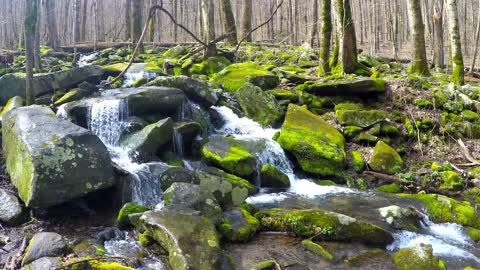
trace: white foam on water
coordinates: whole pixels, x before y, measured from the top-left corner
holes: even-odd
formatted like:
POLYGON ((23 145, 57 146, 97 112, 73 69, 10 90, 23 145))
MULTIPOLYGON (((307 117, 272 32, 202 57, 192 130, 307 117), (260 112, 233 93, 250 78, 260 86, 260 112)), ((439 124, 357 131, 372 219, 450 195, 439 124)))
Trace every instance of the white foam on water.
POLYGON ((153 72, 142 70, 134 70, 130 71, 130 70, 125 73, 124 77, 124 81, 122 87, 129 87, 133 86, 134 82, 140 79, 144 78, 148 80, 149 81, 159 75, 155 72, 153 72))
POLYGON ((94 53, 86 55, 81 55, 78 61, 77 60, 77 65, 80 67, 91 65, 91 62, 97 59, 98 59, 98 53, 94 53))

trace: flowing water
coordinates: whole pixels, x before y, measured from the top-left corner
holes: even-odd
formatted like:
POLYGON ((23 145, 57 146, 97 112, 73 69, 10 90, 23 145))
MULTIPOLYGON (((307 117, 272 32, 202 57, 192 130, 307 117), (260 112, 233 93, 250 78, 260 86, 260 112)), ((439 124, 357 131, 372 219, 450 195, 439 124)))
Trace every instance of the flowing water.
POLYGON ((97 59, 98 59, 98 53, 94 53, 86 55, 81 55, 78 61, 77 60, 77 64, 79 67, 88 66, 86 65, 91 65, 91 62, 97 59))

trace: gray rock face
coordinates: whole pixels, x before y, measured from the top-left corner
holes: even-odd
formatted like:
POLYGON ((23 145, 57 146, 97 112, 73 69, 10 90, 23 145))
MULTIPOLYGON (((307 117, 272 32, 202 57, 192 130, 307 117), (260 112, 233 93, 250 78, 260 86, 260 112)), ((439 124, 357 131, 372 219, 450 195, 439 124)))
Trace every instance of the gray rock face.
POLYGON ((33 208, 46 207, 59 204, 84 195, 90 192, 112 186, 114 181, 113 176, 113 169, 108 151, 99 138, 87 130, 62 119, 56 118, 52 111, 47 107, 41 106, 33 106, 15 109, 3 115, 2 142, 7 169, 13 184, 18 188, 19 196, 26 205, 33 208))
POLYGON ((14 225, 21 221, 23 209, 17 197, 6 190, 0 189, 0 223, 10 225, 14 225))
MULTIPOLYGON (((84 81, 96 79, 103 75, 103 69, 98 66, 86 66, 82 67, 78 67, 70 69, 66 71, 62 71, 46 74, 38 74, 34 76, 34 82, 35 96, 40 96, 48 93, 52 93, 54 90, 71 88, 84 81)), ((18 96, 25 97, 25 75, 20 73, 14 73, 12 74, 7 74, 1 77, 0 78, 0 104, 5 104, 10 97, 18 96)))
POLYGON ((22 268, 24 270, 48 270, 55 269, 61 265, 61 258, 59 257, 45 257, 38 259, 27 265, 22 268))
POLYGON ((38 259, 45 257, 54 257, 63 255, 67 248, 67 244, 62 236, 56 233, 50 232, 42 232, 34 235, 30 241, 25 255, 22 261, 22 266, 30 263, 38 259))

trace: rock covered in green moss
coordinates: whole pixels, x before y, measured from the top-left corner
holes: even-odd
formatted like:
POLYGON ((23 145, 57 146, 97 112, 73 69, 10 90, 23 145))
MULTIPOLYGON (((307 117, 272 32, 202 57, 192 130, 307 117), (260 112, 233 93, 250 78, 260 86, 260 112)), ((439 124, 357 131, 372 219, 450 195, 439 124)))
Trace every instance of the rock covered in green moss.
POLYGON ((19 96, 15 96, 15 97, 10 98, 6 104, 2 109, 0 113, 0 121, 2 118, 3 114, 7 112, 8 111, 24 106, 24 102, 23 98, 19 96))
POLYGON ((320 117, 310 112, 306 108, 290 104, 288 108, 287 116, 277 141, 282 147, 294 155, 299 162, 302 169, 307 172, 324 176, 340 174, 344 169, 346 164, 346 154, 344 148, 344 139, 342 135, 338 130, 331 126, 320 117))
POLYGON ((397 195, 403 198, 408 198, 420 201, 424 204, 429 214, 435 222, 444 223, 450 222, 453 223, 457 223, 464 226, 469 226, 480 230, 480 221, 477 216, 476 212, 469 202, 466 201, 460 202, 442 195, 432 194, 399 194, 397 195))
POLYGON ((40 106, 21 107, 3 114, 2 129, 3 147, 7 170, 13 184, 17 187, 20 199, 29 207, 35 208, 56 205, 85 195, 94 191, 112 186, 114 181, 113 176, 113 169, 108 151, 100 139, 89 131, 57 117, 48 107, 40 106))
POLYGON ((276 265, 275 261, 271 260, 267 260, 267 261, 260 262, 256 264, 253 268, 253 270, 274 270, 276 269, 276 265))
POLYGON ((360 111, 364 109, 364 108, 363 104, 359 103, 347 102, 342 102, 344 103, 340 103, 336 105, 335 104, 334 111, 336 112, 340 110, 349 110, 360 111))
POLYGON ((221 234, 226 241, 233 242, 246 242, 250 240, 254 237, 258 230, 260 225, 258 220, 249 213, 249 212, 242 208, 236 208, 229 211, 224 212, 222 222, 218 225, 218 229, 221 234))
POLYGON ((232 64, 228 59, 222 56, 213 56, 215 57, 210 57, 197 64, 193 64, 189 69, 188 72, 191 74, 197 74, 212 75, 217 73, 232 64))
POLYGON ((258 212, 255 216, 260 222, 263 230, 288 232, 292 232, 301 237, 314 237, 313 240, 353 241, 357 241, 372 245, 385 246, 389 244, 393 241, 392 235, 387 231, 379 227, 339 213, 324 211, 320 209, 307 209, 303 210, 295 209, 272 209, 258 212))
POLYGON ((82 99, 82 98, 86 97, 91 94, 91 92, 87 90, 78 88, 76 88, 69 91, 54 103, 57 106, 59 106, 66 103, 71 102, 82 99))
POLYGON ((331 81, 317 84, 307 83, 298 86, 298 90, 321 96, 330 95, 354 95, 376 95, 381 94, 385 92, 385 81, 382 79, 362 79, 358 80, 343 80, 331 81))
POLYGON ((433 109, 434 107, 433 103, 431 101, 424 99, 419 99, 415 100, 415 105, 421 108, 426 109, 433 109))
POLYGON ((360 134, 363 130, 362 128, 355 126, 346 126, 345 128, 344 126, 343 132, 344 136, 348 139, 354 138, 356 136, 360 134))
POLYGON ((411 209, 407 208, 403 208, 396 205, 390 205, 392 206, 383 207, 378 210, 380 214, 384 219, 392 228, 400 230, 401 229, 411 231, 417 231, 420 226, 420 221, 421 217, 417 213, 411 209))
POLYGON ((362 153, 358 151, 354 151, 350 152, 350 157, 352 164, 353 169, 358 173, 360 173, 364 171, 365 165, 362 155, 362 153))
POLYGON ((231 269, 229 268, 223 268, 227 262, 224 256, 220 244, 220 238, 216 230, 214 223, 205 217, 195 215, 192 211, 175 209, 166 211, 153 211, 145 212, 140 219, 143 227, 150 236, 168 252, 170 266, 174 269, 212 270, 221 269, 231 269))
POLYGON ((125 227, 130 225, 129 215, 137 213, 142 213, 147 211, 150 210, 148 207, 134 203, 127 203, 123 205, 123 206, 120 210, 117 216, 117 223, 119 227, 125 227))
POLYGON ((210 137, 209 142, 204 145, 201 150, 202 157, 210 164, 217 166, 222 169, 235 175, 242 177, 251 177, 255 171, 256 167, 256 161, 253 155, 240 143, 232 137, 214 136, 215 137, 210 137))
POLYGON ((230 65, 215 75, 212 79, 213 82, 222 83, 226 91, 231 92, 235 92, 242 87, 245 83, 249 82, 256 86, 257 86, 264 90, 273 89, 278 85, 279 81, 278 77, 269 71, 265 69, 261 66, 252 62, 247 62, 230 65))
POLYGON ((399 270, 423 270, 427 269, 436 270, 441 270, 440 263, 439 259, 433 255, 433 250, 431 245, 422 244, 409 248, 404 248, 399 250, 394 254, 394 258, 395 264, 399 270))
POLYGON ((464 181, 462 177, 455 172, 453 171, 445 171, 440 173, 439 172, 441 181, 440 188, 441 189, 457 191, 462 189, 464 185, 464 181))
POLYGON ((273 95, 267 92, 262 91, 262 89, 250 83, 245 83, 235 94, 235 98, 245 115, 260 123, 264 126, 275 126, 281 119, 283 114, 282 109, 273 95))
POLYGON ((387 144, 380 140, 376 145, 373 151, 373 154, 369 160, 368 164, 372 170, 383 173, 389 174, 393 174, 401 170, 403 166, 403 161, 399 154, 392 148, 387 144))
POLYGON ((465 229, 465 233, 475 242, 476 242, 480 241, 480 230, 470 227, 466 227, 465 229))
POLYGON ((256 187, 251 184, 247 181, 243 179, 239 178, 225 178, 210 174, 201 172, 197 172, 200 179, 200 186, 202 191, 207 192, 213 194, 221 206, 225 208, 241 205, 246 200, 249 195, 256 192, 256 187))
POLYGON ((62 266, 62 259, 59 257, 44 257, 34 261, 29 264, 26 265, 21 268, 23 270, 44 270, 57 269, 62 266))
POLYGON ((285 174, 276 167, 270 164, 266 164, 261 167, 260 176, 261 186, 263 187, 278 188, 289 188, 290 186, 290 181, 287 175, 285 174))
POLYGON ((362 251, 347 259, 344 261, 349 265, 354 267, 357 269, 364 269, 361 267, 365 264, 369 265, 369 263, 374 262, 383 261, 382 266, 387 267, 383 269, 394 269, 394 264, 392 256, 384 250, 379 248, 369 248, 369 249, 362 251), (391 264, 391 266, 388 265, 391 264))
POLYGON ((67 244, 64 238, 60 235, 56 233, 50 232, 42 232, 35 234, 29 243, 22 261, 22 266, 30 263, 40 258, 45 257, 53 257, 62 256, 67 250, 67 244))
POLYGON ((283 89, 273 89, 275 90, 266 91, 271 94, 278 100, 286 100, 290 102, 294 103, 298 102, 299 98, 298 93, 283 89))
POLYGON ((336 113, 337 118, 340 123, 345 126, 357 126, 362 128, 366 128, 376 124, 386 119, 388 115, 385 111, 371 110, 337 110, 336 113))
POLYGON ((80 258, 72 259, 68 261, 67 260, 67 264, 72 264, 72 267, 68 269, 77 270, 82 270, 86 269, 93 270, 134 270, 134 268, 125 266, 117 262, 107 262, 98 260, 94 260, 91 258, 80 258))
POLYGON ((396 183, 391 183, 393 184, 388 184, 382 185, 376 188, 377 191, 388 193, 401 193, 403 190, 402 186, 400 184, 396 183))
POLYGON ((302 241, 302 244, 306 249, 315 254, 321 256, 329 261, 333 261, 335 259, 334 256, 323 247, 320 245, 316 243, 311 240, 306 240, 302 241))

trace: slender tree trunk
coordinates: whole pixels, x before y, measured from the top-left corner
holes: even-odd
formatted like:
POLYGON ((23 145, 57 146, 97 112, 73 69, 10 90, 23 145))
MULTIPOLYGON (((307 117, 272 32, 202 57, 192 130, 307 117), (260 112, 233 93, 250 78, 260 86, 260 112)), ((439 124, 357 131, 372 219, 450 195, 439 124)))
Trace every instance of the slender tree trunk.
POLYGON ((473 74, 474 72, 476 61, 477 56, 478 52, 478 48, 480 39, 480 0, 479 0, 478 15, 477 23, 476 28, 475 41, 475 45, 473 57, 471 66, 470 70, 470 74, 473 74))
POLYGON ((56 22, 55 9, 55 0, 45 0, 44 7, 45 5, 45 12, 44 12, 47 23, 47 45, 53 49, 58 50, 59 43, 58 38, 58 34, 56 22))
MULTIPOLYGON (((143 0, 135 0, 133 1, 132 12, 132 20, 133 18, 132 25, 131 34, 133 47, 135 47, 140 38, 140 37, 142 33, 142 21, 143 23, 142 16, 143 4, 143 0)), ((143 45, 141 45, 141 49, 143 52, 143 45)))
POLYGON ((337 65, 335 69, 335 73, 348 74, 353 73, 358 64, 356 41, 355 31, 354 24, 352 17, 350 4, 350 0, 337 0, 337 16, 339 56, 337 65))
POLYGON ((73 3, 73 13, 74 11, 73 20, 73 27, 72 34, 73 38, 74 54, 73 63, 75 64, 77 61, 77 44, 79 37, 80 16, 79 18, 80 5, 79 0, 74 0, 73 3))
POLYGON ((413 54, 412 64, 410 68, 410 72, 413 73, 425 75, 430 75, 426 54, 425 39, 425 33, 420 2, 419 0, 409 0, 409 4, 412 23, 414 55, 413 54))
POLYGON ((228 37, 226 41, 228 45, 234 46, 238 43, 237 36, 237 32, 234 15, 233 14, 231 2, 230 0, 221 0, 221 4, 222 20, 223 32, 228 33, 232 32, 232 34, 228 37))
MULTIPOLYGON (((215 39, 215 26, 214 7, 213 0, 202 0, 202 8, 203 20, 205 23, 205 28, 204 28, 206 32, 205 35, 205 43, 209 44, 209 42, 215 39)), ((211 44, 211 45, 207 47, 205 54, 208 57, 216 55, 217 53, 215 44, 211 44)))
POLYGON ((330 47, 332 32, 331 4, 331 0, 322 0, 321 20, 322 20, 321 34, 320 49, 320 63, 318 73, 319 77, 320 76, 324 75, 330 72, 329 56, 330 54, 330 47))
MULTIPOLYGON (((178 19, 177 13, 178 5, 178 0, 173 0, 173 15, 176 20, 178 19)), ((175 26, 173 26, 173 38, 174 42, 177 42, 178 40, 178 28, 175 26)))
POLYGON ((27 105, 31 105, 35 103, 35 93, 33 77, 34 57, 34 51, 35 35, 38 13, 38 0, 25 0, 26 8, 26 13, 24 25, 25 25, 25 39, 26 61, 26 101, 27 105))
POLYGON ((444 0, 437 0, 434 7, 433 24, 435 41, 434 44, 434 66, 437 68, 444 68, 444 47, 443 18, 444 0))
POLYGON ((464 65, 462 53, 460 33, 459 28, 458 21, 457 0, 447 0, 448 23, 449 27, 449 33, 451 42, 452 58, 452 76, 451 81, 456 85, 460 86, 464 84, 464 65))
POLYGON ((41 19, 41 12, 40 10, 41 2, 40 0, 36 0, 37 2, 36 7, 37 5, 37 18, 35 34, 34 49, 34 64, 36 72, 41 72, 42 68, 41 64, 40 49, 40 45, 41 19))
POLYGON ((132 36, 132 24, 131 20, 132 12, 132 0, 126 0, 125 5, 125 35, 124 40, 126 41, 131 40, 132 36))
MULTIPOLYGON (((155 24, 156 24, 155 20, 155 16, 152 16, 149 21, 148 32, 148 41, 150 42, 154 42, 155 34, 155 24)), ((157 4, 157 0, 150 0, 150 7, 151 7, 157 4)))
POLYGON ((251 42, 252 42, 252 35, 247 33, 251 32, 252 26, 252 11, 253 13, 252 6, 252 0, 243 0, 242 3, 243 3, 242 12, 242 37, 248 36, 247 37, 244 41, 251 42))
POLYGON ((86 36, 87 28, 86 30, 87 14, 87 10, 88 0, 83 0, 82 15, 82 23, 80 36, 80 40, 82 41, 86 41, 86 36))
POLYGON ((313 0, 312 15, 312 26, 310 30, 309 41, 310 45, 313 47, 315 44, 315 40, 317 36, 318 32, 318 0, 313 0))
POLYGON ((97 48, 98 40, 98 34, 99 30, 98 21, 98 4, 97 0, 93 0, 94 10, 94 50, 98 49, 97 48))

